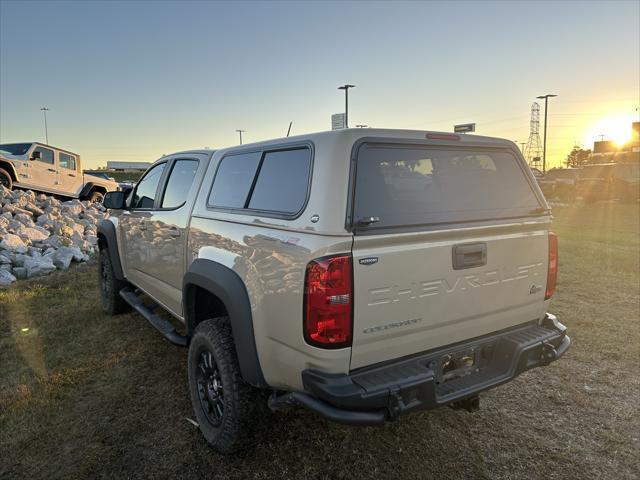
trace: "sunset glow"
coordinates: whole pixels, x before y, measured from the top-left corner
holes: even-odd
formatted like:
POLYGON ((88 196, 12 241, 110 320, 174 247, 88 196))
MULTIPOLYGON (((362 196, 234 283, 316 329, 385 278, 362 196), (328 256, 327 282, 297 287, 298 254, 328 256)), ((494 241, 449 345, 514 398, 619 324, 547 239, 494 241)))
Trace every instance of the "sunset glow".
POLYGON ((587 133, 583 140, 586 145, 592 145, 594 141, 603 140, 610 140, 620 147, 624 146, 632 138, 631 123, 639 120, 632 115, 623 115, 609 116, 596 121, 587 129, 587 133))

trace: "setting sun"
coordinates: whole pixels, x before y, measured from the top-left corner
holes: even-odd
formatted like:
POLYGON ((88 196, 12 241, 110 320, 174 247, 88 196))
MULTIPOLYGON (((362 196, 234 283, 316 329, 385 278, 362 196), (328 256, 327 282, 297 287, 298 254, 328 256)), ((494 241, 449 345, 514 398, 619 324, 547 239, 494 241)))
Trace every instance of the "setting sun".
POLYGON ((619 115, 604 118, 597 121, 589 128, 585 137, 585 144, 590 145, 595 141, 600 140, 610 140, 620 147, 626 144, 632 138, 631 123, 638 120, 632 115, 619 115))

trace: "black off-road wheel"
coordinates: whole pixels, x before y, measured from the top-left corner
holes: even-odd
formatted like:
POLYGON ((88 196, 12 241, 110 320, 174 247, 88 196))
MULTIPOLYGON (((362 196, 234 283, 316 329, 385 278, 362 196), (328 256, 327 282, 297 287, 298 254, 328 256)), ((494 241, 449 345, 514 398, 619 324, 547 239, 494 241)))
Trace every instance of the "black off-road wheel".
POLYGON ((1 185, 10 190, 12 189, 12 183, 13 181, 9 173, 5 170, 1 168, 0 169, 0 185, 1 185))
POLYGON ((224 454, 245 449, 252 445, 252 437, 260 415, 262 398, 258 390, 246 383, 241 376, 228 317, 219 317, 201 322, 197 327, 190 343, 188 355, 188 372, 191 400, 199 427, 207 442, 217 451, 224 454))
POLYGON ((89 201, 92 203, 102 203, 104 198, 104 196, 101 192, 97 191, 94 191, 90 193, 89 197, 89 201))
POLYGON ((116 278, 111 260, 107 248, 100 249, 99 262, 99 274, 101 301, 103 310, 110 315, 116 315, 130 310, 131 308, 127 302, 119 295, 120 290, 127 286, 127 282, 122 281, 116 278))

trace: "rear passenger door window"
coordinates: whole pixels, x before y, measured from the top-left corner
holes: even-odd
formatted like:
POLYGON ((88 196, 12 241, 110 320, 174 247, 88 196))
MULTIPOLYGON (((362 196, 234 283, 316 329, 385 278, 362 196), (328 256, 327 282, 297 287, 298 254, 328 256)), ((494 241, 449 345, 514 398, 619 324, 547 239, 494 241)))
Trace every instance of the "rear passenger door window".
POLYGON ((179 159, 174 163, 167 181, 161 204, 161 208, 166 209, 173 209, 181 207, 185 203, 192 186, 198 167, 199 161, 191 159, 179 159))
POLYGON ((161 179, 166 163, 162 163, 157 165, 156 165, 149 170, 147 172, 137 185, 131 202, 131 208, 136 209, 152 209, 154 206, 159 183, 161 179))
POLYGON ((59 163, 60 167, 67 169, 74 170, 76 169, 76 164, 75 157, 71 155, 64 153, 60 152, 59 155, 59 163))
POLYGON ((277 212, 289 215, 294 215, 302 209, 306 198, 311 159, 310 149, 301 149, 277 151, 265 153, 264 157, 249 204, 249 209, 277 212))
POLYGON ((253 152, 244 154, 230 155, 223 157, 218 168, 211 193, 209 197, 209 204, 216 207, 229 208, 244 208, 259 164, 262 156, 262 152, 253 152))

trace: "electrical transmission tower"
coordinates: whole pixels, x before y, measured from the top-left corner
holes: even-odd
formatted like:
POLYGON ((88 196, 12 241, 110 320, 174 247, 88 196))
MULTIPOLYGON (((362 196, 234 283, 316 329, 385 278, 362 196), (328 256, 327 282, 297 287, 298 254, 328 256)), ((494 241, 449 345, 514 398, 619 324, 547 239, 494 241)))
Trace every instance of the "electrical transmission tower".
POLYGON ((538 103, 534 102, 531 107, 530 133, 528 141, 524 151, 524 156, 531 167, 539 167, 542 162, 542 145, 539 133, 540 118, 540 107, 538 103))

